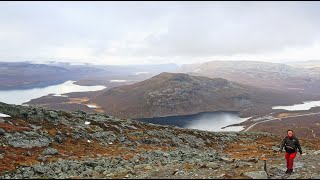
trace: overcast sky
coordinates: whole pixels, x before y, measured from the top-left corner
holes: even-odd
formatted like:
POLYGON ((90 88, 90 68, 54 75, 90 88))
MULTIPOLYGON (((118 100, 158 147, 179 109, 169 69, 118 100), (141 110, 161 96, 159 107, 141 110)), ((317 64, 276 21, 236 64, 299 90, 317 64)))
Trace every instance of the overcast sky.
POLYGON ((80 2, 0 2, 0 61, 26 61, 30 60, 39 62, 50 61, 86 62, 98 64, 145 64, 176 63, 180 64, 218 60, 254 60, 276 62, 312 60, 320 60, 320 2, 314 2, 163 2, 80 2))

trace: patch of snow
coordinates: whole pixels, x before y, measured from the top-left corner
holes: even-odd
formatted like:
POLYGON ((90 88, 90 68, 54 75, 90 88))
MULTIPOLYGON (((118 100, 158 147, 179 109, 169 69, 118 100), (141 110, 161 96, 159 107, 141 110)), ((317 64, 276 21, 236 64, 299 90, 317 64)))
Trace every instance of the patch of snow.
POLYGON ((111 145, 114 143, 110 142, 107 144, 111 145))
POLYGON ((110 80, 110 82, 126 82, 128 80, 110 80))
POLYGON ((87 121, 86 120, 85 124, 88 125, 91 123, 87 121))
POLYGON ((0 113, 0 117, 11 117, 11 116, 6 114, 0 113))
POLYGON ((97 108, 97 106, 88 104, 87 105, 86 103, 87 107, 92 108, 97 108))
POLYGON ((144 74, 149 74, 149 72, 136 72, 135 75, 144 74))
POLYGON ((320 106, 320 101, 305 101, 307 102, 303 102, 303 104, 296 104, 289 106, 275 106, 271 108, 273 109, 284 109, 290 111, 306 110, 310 110, 312 107, 316 107, 320 106))
POLYGON ((67 95, 55 94, 52 96, 61 97, 69 97, 67 95))

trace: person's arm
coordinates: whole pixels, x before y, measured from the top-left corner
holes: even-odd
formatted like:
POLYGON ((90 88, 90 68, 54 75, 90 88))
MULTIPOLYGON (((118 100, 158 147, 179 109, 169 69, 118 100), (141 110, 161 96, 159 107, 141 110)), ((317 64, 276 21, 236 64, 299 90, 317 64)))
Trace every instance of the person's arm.
POLYGON ((280 146, 280 150, 278 151, 282 152, 283 148, 285 145, 285 139, 287 138, 284 138, 281 143, 280 146))
POLYGON ((299 150, 299 153, 302 154, 302 151, 299 140, 298 139, 297 137, 296 140, 296 144, 299 150))

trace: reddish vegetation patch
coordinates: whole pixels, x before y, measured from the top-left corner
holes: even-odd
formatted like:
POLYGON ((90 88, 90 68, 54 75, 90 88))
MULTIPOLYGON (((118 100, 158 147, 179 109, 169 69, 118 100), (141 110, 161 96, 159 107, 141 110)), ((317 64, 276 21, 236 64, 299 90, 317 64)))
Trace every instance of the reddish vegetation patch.
POLYGON ((106 146, 100 145, 100 141, 91 141, 90 143, 84 140, 74 140, 70 138, 67 138, 62 144, 54 143, 53 142, 52 147, 58 150, 60 154, 51 159, 53 160, 56 159, 60 157, 63 158, 68 157, 78 159, 82 159, 85 157, 95 157, 104 156, 108 157, 123 156, 130 159, 134 152, 131 151, 122 147, 122 145, 118 144, 114 144, 106 146))
POLYGON ((264 154, 270 157, 278 156, 280 155, 276 153, 271 150, 270 150, 272 146, 276 146, 281 143, 281 139, 277 140, 269 137, 261 137, 254 141, 256 143, 250 143, 242 141, 240 141, 228 144, 226 148, 225 149, 225 153, 229 154, 232 158, 236 158, 240 159, 247 158, 257 157, 259 158, 264 154), (260 148, 264 146, 266 148, 260 148), (243 146, 241 145, 239 144, 243 144, 243 146))
POLYGON ((0 146, 0 150, 4 151, 4 154, 2 159, 0 159, 0 174, 4 172, 9 171, 16 169, 17 166, 29 166, 34 164, 38 162, 37 160, 38 156, 44 149, 44 147, 42 148, 36 147, 28 149, 20 148, 6 147, 0 146), (26 153, 29 151, 31 154, 31 156, 26 156, 26 153))
POLYGON ((32 129, 28 127, 18 126, 12 125, 5 123, 0 123, 0 128, 1 128, 8 132, 18 132, 25 131, 29 131, 32 129))
POLYGON ((299 140, 302 147, 302 148, 305 147, 309 147, 307 148, 312 149, 319 150, 320 148, 320 139, 306 139, 302 138, 299 140))
POLYGON ((134 156, 134 154, 127 154, 122 157, 122 158, 126 160, 129 160, 133 158, 134 156))

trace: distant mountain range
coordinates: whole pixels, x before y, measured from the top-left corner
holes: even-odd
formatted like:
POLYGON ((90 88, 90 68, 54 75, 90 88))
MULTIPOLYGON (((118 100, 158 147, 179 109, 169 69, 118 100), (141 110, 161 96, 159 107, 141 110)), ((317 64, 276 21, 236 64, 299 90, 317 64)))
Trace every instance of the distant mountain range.
POLYGON ((137 81, 146 79, 164 71, 174 71, 177 67, 177 65, 171 64, 147 65, 109 66, 100 66, 87 64, 75 65, 68 63, 53 62, 45 64, 36 64, 29 62, 0 62, 0 90, 27 89, 38 87, 43 87, 61 83, 68 80, 75 80, 80 85, 109 85, 109 81, 113 79, 123 79, 137 81))
POLYGON ((176 72, 187 73, 193 75, 197 75, 210 77, 215 78, 223 78, 232 81, 257 87, 275 89, 280 89, 288 91, 293 91, 305 93, 310 94, 317 94, 320 90, 319 84, 320 74, 320 69, 310 69, 299 67, 295 67, 284 64, 253 61, 213 61, 209 62, 197 64, 185 65, 179 68, 176 72))

